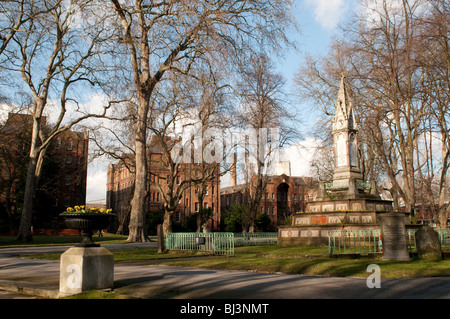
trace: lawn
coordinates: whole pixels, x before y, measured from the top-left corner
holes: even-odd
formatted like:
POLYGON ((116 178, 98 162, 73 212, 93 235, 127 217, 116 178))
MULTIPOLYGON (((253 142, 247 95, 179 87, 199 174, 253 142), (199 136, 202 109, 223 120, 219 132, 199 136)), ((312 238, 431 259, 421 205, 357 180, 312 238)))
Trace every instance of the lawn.
MULTIPOLYGON (((156 248, 122 249, 111 250, 116 263, 137 262, 143 266, 156 264, 174 266, 229 270, 240 270, 256 272, 273 272, 308 275, 333 276, 349 276, 368 277, 367 267, 372 264, 380 266, 382 278, 404 278, 442 276, 450 276, 450 260, 434 261, 419 260, 414 258, 409 261, 386 261, 379 257, 363 257, 359 258, 341 257, 337 258, 328 256, 328 247, 287 247, 272 245, 259 246, 235 247, 235 256, 215 256, 203 253, 184 251, 170 251, 159 255, 156 248)), ((47 236, 59 244, 79 243, 79 236, 47 236)), ((95 238, 95 242, 106 243, 120 243, 126 240, 125 236, 108 235, 102 238, 95 238)), ((59 254, 30 255, 29 258, 59 259, 59 254)), ((51 239, 35 238, 35 245, 42 244, 50 244, 51 239)), ((0 237, 0 247, 4 246, 4 241, 0 237)))
POLYGON ((147 259, 147 264, 156 263, 174 266, 193 267, 228 270, 243 270, 257 272, 276 272, 294 274, 329 276, 349 276, 368 277, 367 267, 372 264, 380 265, 382 278, 410 278, 417 277, 450 276, 450 260, 432 261, 413 259, 409 261, 386 261, 381 258, 346 258, 342 257, 336 258, 328 256, 327 248, 309 247, 250 246, 236 248, 235 256, 231 257, 219 256, 184 258, 168 258, 164 260, 147 259))

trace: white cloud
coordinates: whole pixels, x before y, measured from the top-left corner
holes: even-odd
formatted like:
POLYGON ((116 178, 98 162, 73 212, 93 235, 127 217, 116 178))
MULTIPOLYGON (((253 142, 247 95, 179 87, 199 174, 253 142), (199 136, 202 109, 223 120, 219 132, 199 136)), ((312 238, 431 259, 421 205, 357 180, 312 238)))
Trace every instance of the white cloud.
POLYGON ((304 0, 307 7, 313 8, 314 12, 314 17, 316 21, 320 23, 323 28, 330 30, 335 28, 341 20, 346 12, 347 8, 346 2, 343 0, 304 0))
POLYGON ((322 142, 313 138, 308 138, 295 144, 283 150, 283 154, 279 157, 281 161, 290 161, 291 165, 291 176, 311 176, 310 167, 310 163, 312 159, 315 150, 320 144, 322 142))
POLYGON ((91 164, 88 168, 87 184, 87 188, 86 201, 89 202, 89 201, 104 200, 106 199, 106 194, 107 172, 107 163, 98 163, 96 164, 91 164))
MULTIPOLYGON (((91 94, 87 94, 84 98, 86 100, 77 104, 71 101, 68 102, 66 106, 67 110, 62 124, 64 125, 69 123, 79 118, 88 114, 102 114, 104 106, 108 105, 108 100, 107 96, 101 93, 95 93, 91 94)), ((61 109, 59 100, 54 100, 48 99, 45 109, 45 114, 47 117, 49 123, 55 123, 59 116, 61 109)), ((84 125, 95 123, 93 119, 88 119, 83 122, 84 125)))
MULTIPOLYGON (((390 23, 403 23, 405 18, 404 17, 405 12, 404 7, 405 3, 401 0, 392 0, 388 1, 378 0, 366 0, 357 3, 355 10, 358 14, 364 18, 368 26, 375 28, 379 26, 381 21, 387 18, 389 19, 390 23)), ((429 1, 413 0, 409 0, 407 4, 410 10, 412 10, 412 14, 419 17, 425 14, 426 16, 430 11, 432 7, 429 1)))

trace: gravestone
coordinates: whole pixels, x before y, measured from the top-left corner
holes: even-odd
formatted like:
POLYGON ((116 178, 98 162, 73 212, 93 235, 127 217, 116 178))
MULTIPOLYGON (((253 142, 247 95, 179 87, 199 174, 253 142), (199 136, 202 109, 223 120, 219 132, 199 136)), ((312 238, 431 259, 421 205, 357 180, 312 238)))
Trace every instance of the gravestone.
POLYGON ((59 291, 62 296, 80 293, 86 291, 96 289, 104 289, 113 288, 114 282, 114 258, 112 253, 104 247, 72 247, 62 254, 60 260, 60 284, 59 291))
POLYGON ((415 234, 417 252, 419 259, 436 260, 441 260, 442 258, 441 246, 438 233, 432 228, 427 226, 424 226, 419 228, 415 234))
POLYGON ((385 213, 377 215, 380 222, 383 250, 383 260, 408 260, 410 259, 408 251, 406 239, 405 216, 403 213, 385 213))

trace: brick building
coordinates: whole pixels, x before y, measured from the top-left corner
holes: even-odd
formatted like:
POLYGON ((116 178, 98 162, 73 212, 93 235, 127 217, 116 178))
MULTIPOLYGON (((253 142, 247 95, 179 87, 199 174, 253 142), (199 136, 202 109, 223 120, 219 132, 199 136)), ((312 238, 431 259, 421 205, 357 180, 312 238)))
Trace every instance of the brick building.
POLYGON ((49 152, 50 157, 57 168, 55 171, 56 175, 55 184, 57 188, 55 193, 54 200, 55 206, 66 207, 86 204, 87 173, 88 159, 88 136, 86 132, 77 132, 68 130, 58 135, 54 142, 52 147, 49 152))
MULTIPOLYGON (((312 186, 312 177, 304 177, 290 176, 290 166, 285 164, 281 171, 275 171, 275 175, 269 176, 264 194, 261 199, 259 207, 259 213, 263 213, 269 216, 272 224, 271 229, 276 230, 278 225, 284 225, 285 218, 289 218, 291 214, 305 210, 306 203, 314 198, 316 191, 312 186)), ((249 200, 249 188, 247 184, 242 184, 236 185, 236 173, 231 171, 230 187, 221 187, 221 210, 222 212, 228 208, 234 203, 248 204, 249 200)))
MULTIPOLYGON (((48 147, 44 159, 38 184, 36 189, 33 213, 33 227, 49 227, 55 221, 58 214, 64 211, 66 207, 85 204, 86 197, 88 146, 88 137, 86 133, 68 130, 59 134, 48 147)), ((32 122, 32 116, 24 114, 14 114, 10 113, 6 122, 0 130, 0 219, 4 220, 8 219, 11 225, 12 219, 17 220, 23 203, 23 196, 28 160, 32 122)), ((46 124, 46 118, 42 118, 42 123, 44 135, 49 128, 46 124)))
MULTIPOLYGON (((134 190, 134 178, 135 180, 133 158, 130 156, 125 159, 114 164, 110 163, 108 168, 107 179, 107 197, 106 202, 107 208, 111 208, 118 216, 119 227, 126 227, 131 209, 131 201, 134 190)), ((213 180, 207 181, 202 204, 198 200, 199 185, 191 185, 184 190, 173 217, 173 222, 184 222, 189 217, 199 211, 201 205, 212 210, 212 216, 208 223, 208 227, 213 230, 218 230, 218 223, 220 219, 220 182, 219 165, 216 165, 213 180)), ((153 138, 148 147, 147 153, 148 163, 148 194, 146 208, 148 212, 157 212, 162 213, 164 209, 163 193, 167 193, 167 187, 166 176, 170 173, 165 163, 164 156, 160 145, 153 138)), ((176 178, 176 184, 180 185, 183 180, 188 180, 201 174, 202 166, 198 164, 190 163, 182 163, 178 174, 176 178)))

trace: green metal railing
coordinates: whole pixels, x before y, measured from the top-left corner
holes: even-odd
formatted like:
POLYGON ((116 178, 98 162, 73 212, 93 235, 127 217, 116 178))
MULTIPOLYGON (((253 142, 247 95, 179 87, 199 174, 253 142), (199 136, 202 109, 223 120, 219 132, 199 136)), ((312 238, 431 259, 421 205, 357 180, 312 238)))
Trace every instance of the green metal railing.
POLYGON ((234 233, 168 233, 166 236, 166 248, 169 250, 183 250, 204 251, 208 251, 218 255, 234 255, 234 233))
MULTIPOLYGON (((380 253, 382 252, 382 238, 379 230, 348 230, 344 231, 338 230, 340 231, 330 231, 328 239, 329 254, 357 254, 380 253)), ((450 229, 435 229, 439 236, 442 251, 450 251, 450 229)), ((416 238, 415 234, 417 229, 406 229, 408 251, 412 253, 416 252, 416 238)))
POLYGON ((274 232, 268 233, 231 233, 213 232, 211 233, 168 233, 166 237, 166 248, 169 250, 182 250, 205 251, 212 252, 218 255, 234 255, 234 247, 239 246, 260 245, 277 244, 278 233, 274 232))
POLYGON ((406 229, 407 235, 407 242, 409 254, 416 251, 416 241, 415 232, 418 230, 416 229, 406 229))
POLYGON ((437 233, 438 232, 441 245, 441 250, 445 251, 449 251, 450 249, 450 229, 436 229, 437 233))
POLYGON ((264 245, 277 244, 278 237, 278 233, 276 232, 257 232, 255 233, 234 233, 234 240, 235 246, 239 246, 260 245, 264 245))
POLYGON ((329 254, 365 254, 380 253, 382 248, 381 244, 380 231, 378 230, 349 230, 343 231, 339 230, 337 231, 330 231, 329 233, 328 242, 329 254))

